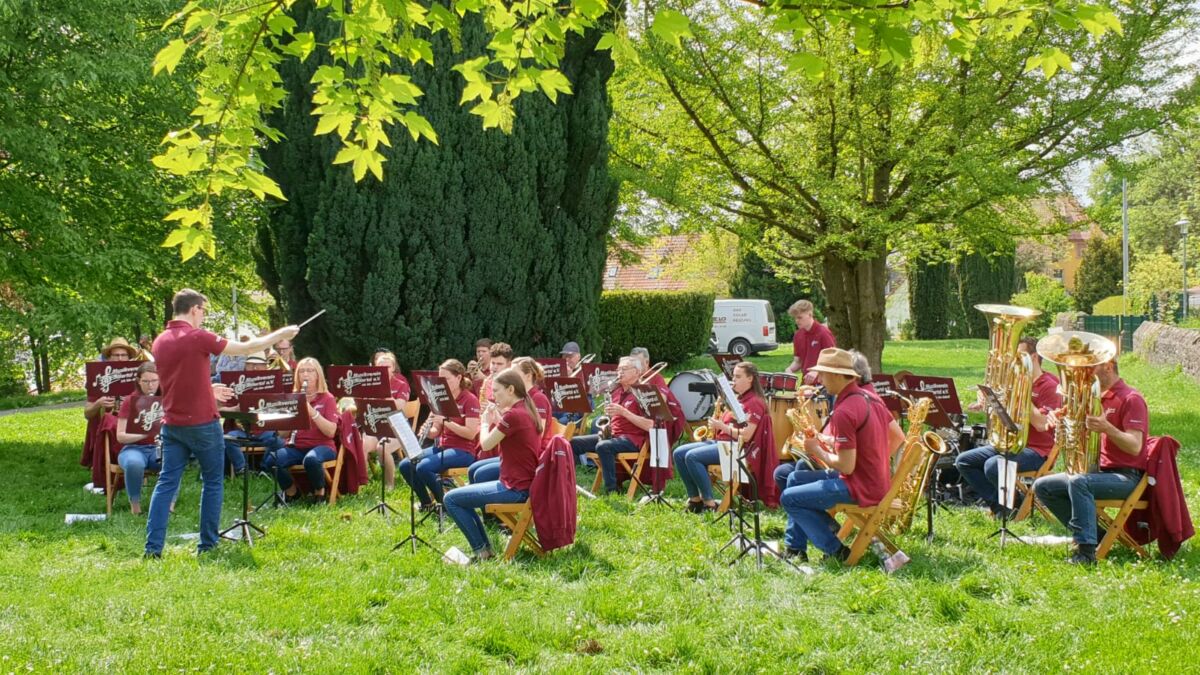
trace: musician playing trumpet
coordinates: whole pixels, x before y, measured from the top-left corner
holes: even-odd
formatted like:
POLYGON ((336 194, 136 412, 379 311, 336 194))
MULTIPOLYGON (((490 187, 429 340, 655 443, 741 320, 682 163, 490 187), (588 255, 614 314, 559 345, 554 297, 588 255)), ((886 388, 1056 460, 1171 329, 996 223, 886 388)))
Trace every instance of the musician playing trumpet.
POLYGON ((779 501, 787 514, 787 528, 784 540, 786 557, 807 561, 807 545, 810 541, 828 556, 844 561, 850 550, 836 537, 837 523, 826 510, 842 502, 872 507, 883 498, 890 486, 888 431, 892 418, 883 402, 866 394, 858 385, 858 374, 853 368, 850 352, 830 347, 822 351, 813 370, 818 373, 821 383, 836 399, 829 424, 830 440, 815 436, 807 438, 804 443, 805 451, 836 472, 837 476, 815 471, 796 472, 811 480, 786 488, 779 501))
POLYGON ((744 444, 750 444, 763 417, 768 414, 765 398, 758 376, 757 365, 743 360, 735 366, 731 384, 747 417, 747 423, 740 427, 735 424, 732 411, 727 410, 719 417, 709 417, 707 425, 708 437, 703 440, 681 445, 673 452, 674 462, 688 495, 687 512, 696 514, 717 510, 717 502, 713 499, 712 485, 708 467, 719 464, 718 442, 739 440, 744 444))
MULTIPOLYGON (((1008 459, 1017 463, 1017 472, 1037 471, 1054 447, 1054 433, 1046 413, 1061 406, 1061 397, 1058 392, 1059 380, 1055 375, 1042 369, 1042 360, 1036 349, 1037 338, 1025 337, 1018 342, 1017 351, 1030 356, 1032 385, 1030 390, 1031 406, 1029 420, 1030 426, 1026 445, 1008 459)), ((990 444, 962 452, 955 460, 955 464, 963 478, 984 501, 994 516, 1001 517, 1006 509, 998 500, 999 465, 1000 455, 990 444)), ((980 403, 969 405, 970 411, 983 408, 980 403)), ((1015 510, 1009 510, 1008 517, 1014 515, 1015 510)))
POLYGON ((571 438, 571 445, 574 453, 577 457, 594 451, 598 456, 606 493, 618 493, 620 486, 616 471, 616 454, 621 453, 636 453, 648 439, 650 430, 654 425, 654 420, 646 415, 631 387, 637 384, 643 371, 640 359, 630 356, 620 358, 617 371, 618 381, 603 412, 610 420, 609 438, 603 439, 599 433, 571 438))
MULTIPOLYGON (((1147 441, 1149 434, 1149 420, 1147 403, 1141 393, 1120 379, 1116 356, 1110 361, 1096 366, 1094 373, 1101 391, 1102 415, 1089 415, 1084 419, 1087 432, 1100 434, 1099 471, 1090 473, 1057 473, 1039 478, 1034 484, 1035 495, 1071 533, 1077 549, 1067 561, 1073 564, 1090 565, 1096 563, 1096 548, 1102 534, 1098 532, 1095 500, 1125 499, 1135 488, 1147 468, 1147 441)), ((1057 410, 1050 414, 1050 425, 1058 425, 1063 411, 1057 410)))

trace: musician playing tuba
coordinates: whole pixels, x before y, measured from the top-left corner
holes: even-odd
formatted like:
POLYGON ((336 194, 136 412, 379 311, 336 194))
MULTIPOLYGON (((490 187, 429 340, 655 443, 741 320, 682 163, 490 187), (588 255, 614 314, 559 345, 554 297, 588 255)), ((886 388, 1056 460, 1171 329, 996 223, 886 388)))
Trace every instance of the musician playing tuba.
POLYGON ((630 356, 620 358, 618 369, 618 380, 602 413, 610 419, 611 438, 602 439, 599 433, 573 437, 570 442, 575 456, 580 457, 589 452, 597 452, 606 493, 619 492, 619 483, 616 471, 616 454, 621 453, 637 453, 642 444, 648 440, 650 430, 654 425, 654 420, 646 415, 632 389, 642 374, 641 359, 630 356))
POLYGON ((828 556, 845 561, 850 551, 836 536, 838 525, 826 510, 839 503, 853 503, 863 506, 873 506, 881 500, 890 487, 888 432, 891 415, 881 400, 869 396, 858 386, 858 373, 853 369, 851 353, 835 348, 822 350, 814 369, 818 373, 822 385, 836 398, 829 425, 832 447, 827 447, 823 438, 812 437, 805 440, 804 450, 838 473, 835 477, 823 472, 801 472, 807 481, 790 487, 783 492, 780 502, 787 515, 787 527, 784 540, 786 558, 807 561, 807 545, 810 541, 828 556))
MULTIPOLYGON (((1120 379, 1116 355, 1095 367, 1094 374, 1099 384, 1101 410, 1099 415, 1087 414, 1084 418, 1087 432, 1100 434, 1098 471, 1083 473, 1058 473, 1042 477, 1033 484, 1036 496, 1070 531, 1077 548, 1067 562, 1083 565, 1096 564, 1096 547, 1099 541, 1095 499, 1124 499, 1133 491, 1147 467, 1147 439, 1149 435, 1149 421, 1147 404, 1141 393, 1120 379)), ((1053 425, 1064 424, 1070 412, 1064 409, 1051 412, 1050 419, 1053 425)))
MULTIPOLYGON (((1048 412, 1061 406, 1061 397, 1058 392, 1059 381, 1056 376, 1042 369, 1042 360, 1036 349, 1038 339, 1027 336, 1020 340, 1017 347, 1018 352, 1029 356, 1032 368, 1030 374, 1032 381, 1030 392, 1031 402, 1028 437, 1024 448, 1009 450, 1010 459, 1016 462, 1018 472, 1036 471, 1044 463, 1054 446, 1054 433, 1049 424, 1048 412)), ((955 464, 963 478, 986 504, 993 516, 1001 517, 1005 508, 998 500, 998 469, 1000 454, 992 445, 984 445, 961 453, 955 460, 955 464)), ((980 409, 982 405, 972 404, 969 409, 980 409)), ((1010 517, 1016 513, 1014 508, 1006 515, 1010 517)))

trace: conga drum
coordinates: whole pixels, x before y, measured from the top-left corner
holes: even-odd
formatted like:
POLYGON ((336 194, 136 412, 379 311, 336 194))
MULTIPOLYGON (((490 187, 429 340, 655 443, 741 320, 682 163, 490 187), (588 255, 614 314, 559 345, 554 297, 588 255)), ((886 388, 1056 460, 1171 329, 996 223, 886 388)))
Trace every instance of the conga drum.
POLYGON ((786 414, 787 411, 795 405, 795 397, 784 397, 774 396, 769 398, 769 412, 772 424, 775 448, 779 455, 781 460, 792 461, 790 454, 784 448, 784 444, 793 433, 794 429, 786 414))

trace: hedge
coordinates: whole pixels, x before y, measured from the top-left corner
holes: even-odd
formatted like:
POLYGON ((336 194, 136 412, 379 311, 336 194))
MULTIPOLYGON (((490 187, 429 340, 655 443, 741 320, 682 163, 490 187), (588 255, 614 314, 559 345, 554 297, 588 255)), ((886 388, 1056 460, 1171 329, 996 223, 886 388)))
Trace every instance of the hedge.
POLYGON ((707 350, 711 333, 715 297, 712 293, 678 292, 611 291, 602 293, 599 312, 602 346, 601 355, 605 362, 613 363, 621 356, 627 355, 634 346, 648 349, 653 360, 677 363, 707 350))
POLYGON ((1122 314, 1124 303, 1121 295, 1115 295, 1104 298, 1093 306, 1091 314, 1095 316, 1107 315, 1110 316, 1118 316, 1122 314))

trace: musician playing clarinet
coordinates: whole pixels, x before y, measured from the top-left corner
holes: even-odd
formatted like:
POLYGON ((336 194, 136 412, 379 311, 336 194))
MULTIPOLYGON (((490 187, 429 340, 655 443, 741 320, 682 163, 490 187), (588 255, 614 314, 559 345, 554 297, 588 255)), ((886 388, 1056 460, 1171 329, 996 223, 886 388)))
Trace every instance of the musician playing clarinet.
POLYGON ((158 431, 152 431, 146 434, 134 433, 129 430, 129 420, 133 417, 138 396, 154 396, 158 389, 159 379, 155 363, 150 360, 141 364, 137 371, 137 395, 126 398, 122 404, 118 416, 117 439, 123 446, 118 457, 118 463, 125 475, 126 490, 129 500, 131 514, 138 515, 142 514, 141 501, 141 492, 146 470, 156 471, 161 467, 156 445, 158 431))
MULTIPOLYGON (((408 381, 399 370, 397 359, 392 351, 384 349, 379 349, 373 359, 373 366, 384 366, 388 368, 390 392, 397 409, 402 410, 412 391, 408 381)), ((380 460, 385 488, 389 490, 394 489, 396 461, 393 453, 399 448, 395 443, 390 447, 384 444, 388 451, 381 453, 380 460)), ((368 456, 378 451, 380 444, 378 438, 364 433, 362 437, 364 453, 368 456)))
POLYGON ((336 400, 330 392, 320 363, 314 357, 305 357, 298 362, 295 370, 294 391, 306 393, 309 422, 308 428, 294 432, 284 447, 264 457, 263 466, 268 469, 274 469, 285 501, 295 501, 300 495, 290 472, 290 467, 302 463, 311 492, 310 502, 315 503, 326 501, 326 478, 323 463, 337 458, 333 440, 338 429, 336 400))
POLYGON ((448 418, 432 412, 428 419, 428 437, 436 439, 436 445, 414 463, 413 458, 406 458, 399 463, 400 474, 409 485, 419 500, 422 512, 435 509, 435 501, 442 502, 443 490, 439 474, 449 468, 469 467, 476 459, 478 443, 480 407, 478 398, 467 389, 470 379, 464 366, 457 359, 449 359, 439 366, 438 373, 448 384, 449 394, 453 397, 460 412, 460 417, 448 418))
POLYGON ((632 389, 638 382, 643 371, 640 358, 629 356, 620 358, 617 372, 618 378, 616 387, 611 394, 611 399, 602 412, 611 421, 606 439, 603 434, 577 436, 571 439, 572 450, 577 457, 593 451, 598 455, 606 493, 616 493, 620 491, 616 470, 616 454, 621 453, 636 453, 648 439, 650 430, 654 425, 654 420, 646 415, 632 389))

